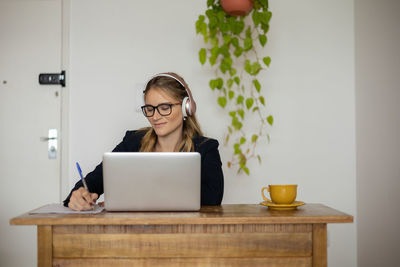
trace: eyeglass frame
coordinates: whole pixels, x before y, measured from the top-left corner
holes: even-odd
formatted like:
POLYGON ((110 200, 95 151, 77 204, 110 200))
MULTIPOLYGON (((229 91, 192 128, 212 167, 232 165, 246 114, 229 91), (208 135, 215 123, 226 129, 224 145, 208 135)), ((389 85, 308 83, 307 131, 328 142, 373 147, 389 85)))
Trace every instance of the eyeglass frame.
POLYGON ((172 112, 172 106, 176 105, 180 105, 183 103, 181 102, 177 103, 160 103, 160 104, 156 106, 150 105, 149 104, 141 106, 142 111, 145 117, 150 118, 148 117, 153 117, 156 109, 159 114, 159 115, 164 116, 169 116, 172 112), (161 114, 159 107, 163 105, 165 105, 169 106, 169 113, 167 114, 161 114), (151 115, 147 116, 145 110, 146 107, 152 107, 153 109, 153 111, 151 115))

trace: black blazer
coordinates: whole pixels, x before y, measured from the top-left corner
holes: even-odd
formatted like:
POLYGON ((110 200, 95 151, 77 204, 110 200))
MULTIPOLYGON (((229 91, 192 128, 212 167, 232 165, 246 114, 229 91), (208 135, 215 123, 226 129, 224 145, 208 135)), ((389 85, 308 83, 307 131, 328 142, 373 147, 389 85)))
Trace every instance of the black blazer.
MULTIPOLYGON (((217 140, 201 136, 197 136, 192 139, 195 146, 195 151, 201 153, 201 205, 220 205, 223 197, 224 186, 224 182, 222 169, 222 165, 218 149, 219 144, 217 140)), ((113 152, 138 152, 140 148, 142 139, 146 131, 127 131, 123 141, 116 146, 113 150, 113 152)), ((100 163, 93 171, 86 175, 85 179, 87 183, 89 191, 92 193, 96 193, 100 196, 104 192, 103 185, 103 172, 102 163, 100 163)), ((71 195, 72 192, 83 186, 82 181, 80 179, 75 185, 68 196, 64 201, 64 206, 68 206, 71 195)))

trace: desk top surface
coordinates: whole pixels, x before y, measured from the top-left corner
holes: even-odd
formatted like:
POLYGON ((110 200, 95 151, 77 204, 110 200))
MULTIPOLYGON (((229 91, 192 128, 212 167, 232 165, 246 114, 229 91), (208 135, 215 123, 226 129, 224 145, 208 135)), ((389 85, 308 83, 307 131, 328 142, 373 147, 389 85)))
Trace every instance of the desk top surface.
POLYGON ((9 224, 16 225, 140 225, 158 225, 181 224, 290 224, 313 223, 348 223, 353 222, 353 216, 347 214, 321 204, 307 204, 290 211, 277 211, 271 210, 264 206, 257 204, 229 204, 218 206, 203 206, 199 212, 108 212, 104 211, 98 214, 29 214, 29 212, 17 217, 11 219, 9 224))

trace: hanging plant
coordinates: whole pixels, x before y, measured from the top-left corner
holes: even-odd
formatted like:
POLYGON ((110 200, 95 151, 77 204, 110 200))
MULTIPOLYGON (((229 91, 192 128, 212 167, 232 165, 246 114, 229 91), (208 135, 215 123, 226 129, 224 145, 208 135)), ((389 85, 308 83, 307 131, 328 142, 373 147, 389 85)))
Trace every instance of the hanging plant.
POLYGON ((268 9, 268 0, 236 0, 232 2, 242 2, 247 5, 249 1, 254 5, 251 10, 238 11, 235 9, 225 12, 223 8, 229 0, 208 0, 206 13, 199 16, 196 22, 196 33, 203 35, 205 47, 199 50, 199 60, 202 65, 208 62, 215 72, 215 76, 209 82, 209 86, 216 94, 216 103, 229 114, 230 120, 225 137, 225 145, 232 144, 234 151, 231 159, 227 163, 229 168, 237 165, 238 173, 244 171, 248 176, 250 172, 247 164, 250 159, 257 159, 261 164, 261 156, 256 152, 257 145, 264 136, 270 142, 270 137, 267 131, 268 127, 273 125, 274 117, 266 113, 266 101, 262 93, 262 86, 258 78, 270 65, 272 59, 268 56, 261 57, 260 52, 267 43, 267 34, 272 13, 268 9), (254 117, 258 121, 258 127, 254 128, 254 117))

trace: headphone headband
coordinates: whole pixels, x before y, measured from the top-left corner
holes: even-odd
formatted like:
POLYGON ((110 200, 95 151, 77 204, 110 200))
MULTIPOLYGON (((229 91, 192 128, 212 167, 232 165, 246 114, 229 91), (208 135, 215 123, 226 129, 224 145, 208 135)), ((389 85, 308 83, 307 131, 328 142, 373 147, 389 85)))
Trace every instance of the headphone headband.
POLYGON ((146 82, 145 90, 147 87, 149 82, 153 79, 160 76, 172 78, 173 79, 180 83, 184 88, 188 95, 188 97, 185 97, 182 103, 182 110, 184 117, 190 116, 194 114, 196 111, 196 103, 193 98, 190 89, 188 85, 181 76, 180 76, 175 73, 170 72, 166 72, 164 73, 160 73, 151 77, 147 83, 146 82))

